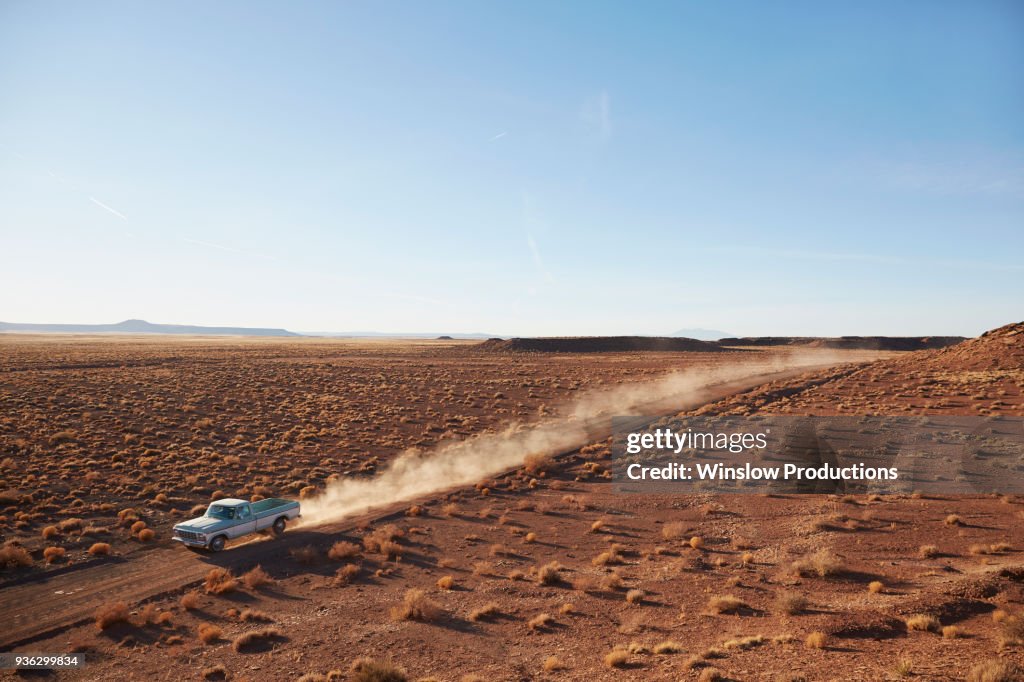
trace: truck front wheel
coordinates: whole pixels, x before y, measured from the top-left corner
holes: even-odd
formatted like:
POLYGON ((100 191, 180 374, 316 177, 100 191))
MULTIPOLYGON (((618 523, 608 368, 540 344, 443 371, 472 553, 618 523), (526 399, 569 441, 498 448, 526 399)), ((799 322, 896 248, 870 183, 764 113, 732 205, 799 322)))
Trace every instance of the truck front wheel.
POLYGON ((286 520, 284 517, 280 517, 275 520, 273 526, 273 530, 275 535, 280 535, 284 533, 286 526, 286 520))
POLYGON ((219 552, 223 550, 225 546, 226 540, 224 536, 217 536, 211 540, 209 544, 209 549, 214 552, 219 552))

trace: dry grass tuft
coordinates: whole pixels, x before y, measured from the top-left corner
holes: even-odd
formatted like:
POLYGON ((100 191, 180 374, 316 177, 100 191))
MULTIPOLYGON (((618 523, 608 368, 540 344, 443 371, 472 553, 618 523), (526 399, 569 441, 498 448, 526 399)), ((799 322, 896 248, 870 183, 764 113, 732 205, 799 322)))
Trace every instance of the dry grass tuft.
POLYGON ((964 636, 964 632, 960 627, 953 625, 949 625, 942 628, 942 636, 946 639, 956 639, 964 636))
POLYGON ((116 624, 129 622, 129 611, 126 603, 122 602, 114 602, 116 603, 107 604, 99 608, 95 615, 95 622, 99 630, 104 630, 109 628, 116 624))
POLYGON ((805 644, 808 648, 823 649, 827 647, 828 641, 828 637, 826 633, 818 631, 809 634, 805 640, 805 644))
POLYGON ((631 589, 626 593, 625 598, 627 602, 632 605, 641 604, 645 596, 644 591, 639 589, 631 589))
POLYGON ((13 568, 30 566, 33 562, 30 554, 23 548, 17 545, 12 544, 8 544, 0 548, 0 567, 5 568, 13 568))
POLYGON ((714 596, 709 599, 707 607, 709 612, 716 614, 735 613, 748 606, 743 600, 731 595, 724 595, 722 596, 714 596))
POLYGON ((919 554, 920 558, 925 559, 932 558, 936 557, 939 553, 938 547, 934 545, 922 545, 919 549, 919 554))
POLYGON ((221 639, 223 633, 221 628, 215 624, 203 622, 205 623, 200 623, 197 629, 199 639, 206 644, 212 643, 221 639))
POLYGON ((101 542, 96 542, 88 549, 88 553, 93 556, 103 556, 111 554, 111 546, 109 543, 101 542))
POLYGON ((46 564, 51 564, 63 559, 66 553, 65 549, 61 547, 54 547, 46 547, 43 552, 43 557, 46 564))
POLYGON ((967 682, 1020 682, 1024 677, 1024 668, 1013 662, 996 659, 990 659, 972 667, 967 677, 967 682))
POLYGON ((186 611, 194 610, 199 607, 200 597, 199 593, 195 591, 190 591, 182 596, 179 601, 179 605, 186 611))
POLYGON ((353 662, 351 669, 353 682, 407 682, 408 678, 405 669, 391 663, 383 662, 377 662, 371 659, 361 658, 353 662))
POLYGON ((219 595, 234 592, 238 587, 238 582, 228 569, 220 568, 214 568, 209 571, 205 579, 205 591, 209 594, 219 595))
POLYGON ((871 581, 868 586, 868 591, 873 594, 881 593, 884 591, 885 587, 884 583, 876 580, 877 581, 871 581))
POLYGON ((329 558, 336 561, 346 561, 358 557, 360 554, 359 546, 353 543, 345 541, 340 541, 333 544, 328 553, 329 558))
POLYGON ((775 610, 780 613, 787 615, 796 615, 806 610, 809 605, 808 599, 799 593, 787 591, 783 591, 775 598, 775 610))
POLYGON ((555 622, 554 617, 547 613, 541 613, 530 619, 527 624, 530 630, 536 631, 540 631, 545 629, 555 622))
POLYGON ((565 670, 567 667, 562 661, 555 656, 549 656, 545 661, 542 668, 545 672, 549 672, 565 670))
POLYGON ((562 582, 563 578, 560 571, 562 567, 556 562, 551 562, 540 567, 537 571, 537 579, 539 584, 546 585, 556 585, 562 582))
POLYGON ((603 661, 605 666, 610 668, 621 667, 628 663, 630 656, 628 649, 618 646, 614 648, 604 656, 603 661))
POLYGON ((698 550, 702 550, 705 545, 703 538, 699 536, 692 536, 689 541, 689 546, 693 549, 698 550))
POLYGON ((469 619, 474 622, 491 619, 501 613, 498 604, 491 602, 472 611, 469 616, 469 619))
POLYGON ((841 558, 826 549, 822 549, 809 556, 793 562, 791 566, 794 573, 803 576, 816 575, 820 577, 827 577, 837 575, 845 569, 841 558))
POLYGON ((439 619, 444 615, 444 611, 436 602, 432 601, 422 589, 413 588, 406 591, 402 604, 391 609, 391 617, 396 620, 411 620, 423 622, 433 622, 439 619))
POLYGON ((257 630, 246 632, 236 637, 232 644, 232 648, 239 653, 245 653, 246 651, 261 650, 272 646, 273 642, 283 638, 280 630, 274 627, 270 627, 257 630))
POLYGON ((945 525, 955 526, 958 525, 962 525, 962 521, 961 517, 955 514, 949 514, 944 520, 945 525))
POLYGON ((274 584, 274 579, 261 568, 258 564, 257 566, 243 574, 241 577, 242 582, 249 590, 255 590, 267 585, 274 584))
POLYGON ((941 628, 941 622, 935 617, 928 614, 916 614, 905 619, 905 623, 908 631, 931 631, 938 632, 941 628))
POLYGON ((680 653, 683 651, 683 647, 680 643, 670 640, 661 642, 653 647, 653 653, 663 655, 680 653))
POLYGON ((455 581, 454 577, 450 575, 446 575, 438 579, 436 583, 437 587, 444 590, 450 590, 454 587, 455 581))

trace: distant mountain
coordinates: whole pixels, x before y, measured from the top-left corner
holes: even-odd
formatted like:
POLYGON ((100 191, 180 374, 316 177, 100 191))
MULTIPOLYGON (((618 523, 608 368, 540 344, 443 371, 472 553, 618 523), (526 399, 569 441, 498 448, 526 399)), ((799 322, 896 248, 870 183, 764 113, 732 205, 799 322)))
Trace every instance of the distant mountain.
POLYGON ((283 329, 236 327, 214 327, 187 325, 154 324, 143 320, 132 319, 114 324, 100 324, 96 325, 80 324, 36 324, 0 322, 0 332, 72 333, 157 334, 198 335, 264 336, 285 337, 295 337, 300 335, 283 329))
POLYGON ((716 341, 723 338, 736 336, 730 333, 716 330, 697 328, 689 328, 677 331, 669 336, 689 338, 706 341, 716 341))

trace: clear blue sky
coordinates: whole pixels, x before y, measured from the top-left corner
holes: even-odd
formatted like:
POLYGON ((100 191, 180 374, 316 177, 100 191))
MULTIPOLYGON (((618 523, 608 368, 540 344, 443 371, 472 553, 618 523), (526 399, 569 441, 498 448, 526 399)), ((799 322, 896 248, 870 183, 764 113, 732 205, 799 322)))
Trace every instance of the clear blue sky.
POLYGON ((482 331, 503 334, 666 334, 685 327, 710 327, 738 334, 972 334, 1024 317, 1024 6, 1019 2, 362 2, 27 2, 0 3, 0 320, 30 322, 112 322, 131 317, 173 323, 280 326, 295 330, 482 331))

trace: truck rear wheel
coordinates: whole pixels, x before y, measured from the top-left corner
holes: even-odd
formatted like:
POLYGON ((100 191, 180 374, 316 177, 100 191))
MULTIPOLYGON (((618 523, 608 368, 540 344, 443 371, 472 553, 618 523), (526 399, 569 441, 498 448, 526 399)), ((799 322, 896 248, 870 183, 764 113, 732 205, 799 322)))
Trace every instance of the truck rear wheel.
POLYGON ((280 535, 284 533, 286 526, 286 520, 284 517, 280 517, 276 519, 272 527, 275 535, 280 535))
POLYGON ((211 540, 209 544, 209 549, 214 552, 219 552, 223 550, 225 546, 226 540, 225 536, 217 536, 211 540))

